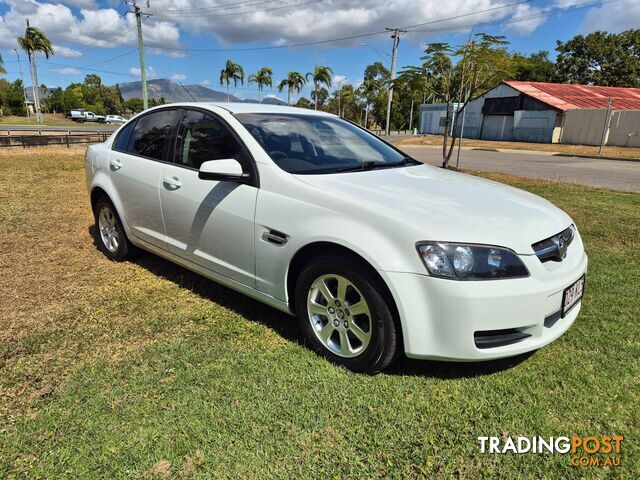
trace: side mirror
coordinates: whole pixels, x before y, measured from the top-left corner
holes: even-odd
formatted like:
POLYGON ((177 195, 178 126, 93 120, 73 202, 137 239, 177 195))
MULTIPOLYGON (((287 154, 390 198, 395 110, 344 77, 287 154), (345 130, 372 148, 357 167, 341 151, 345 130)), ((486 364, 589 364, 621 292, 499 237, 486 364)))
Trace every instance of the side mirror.
POLYGON ((213 160, 203 162, 200 167, 198 177, 203 180, 234 181, 242 183, 246 182, 248 178, 248 174, 244 174, 242 167, 238 161, 234 159, 222 159, 220 160, 213 160))

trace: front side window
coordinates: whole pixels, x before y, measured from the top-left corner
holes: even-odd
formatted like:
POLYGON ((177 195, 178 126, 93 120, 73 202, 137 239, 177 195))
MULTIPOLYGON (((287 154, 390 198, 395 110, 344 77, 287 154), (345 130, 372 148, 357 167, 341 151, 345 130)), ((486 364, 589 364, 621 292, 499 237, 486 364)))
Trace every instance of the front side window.
POLYGON ((243 113, 235 116, 261 145, 278 166, 289 173, 304 174, 329 173, 361 169, 384 168, 415 164, 415 162, 366 131, 338 118, 307 114, 243 113))
POLYGON ((242 147, 226 126, 214 116, 200 111, 189 110, 185 115, 178 131, 176 140, 175 163, 198 170, 202 163, 210 160, 237 159, 246 170, 247 159, 242 147))
POLYGON ((138 119, 128 144, 127 152, 132 154, 154 159, 159 160, 163 160, 163 153, 165 144, 169 136, 176 114, 176 109, 170 110, 162 110, 145 115, 138 119))

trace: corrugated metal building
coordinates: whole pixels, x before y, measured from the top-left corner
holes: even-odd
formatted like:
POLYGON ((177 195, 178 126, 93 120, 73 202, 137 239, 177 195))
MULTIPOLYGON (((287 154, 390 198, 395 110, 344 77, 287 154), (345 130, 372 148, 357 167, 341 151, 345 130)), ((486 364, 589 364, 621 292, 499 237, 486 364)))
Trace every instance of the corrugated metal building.
MULTIPOLYGON (((437 104, 424 104, 420 106, 419 134, 430 134, 443 135, 446 121, 447 103, 439 103, 437 104)), ((457 102, 452 105, 453 112, 456 112, 460 106, 457 102)))
POLYGON ((575 143, 599 145, 607 120, 606 110, 610 99, 612 106, 610 128, 604 133, 609 145, 640 146, 640 125, 637 121, 640 110, 640 88, 605 87, 535 82, 506 81, 484 94, 470 101, 465 110, 464 137, 477 139, 547 143, 575 143))

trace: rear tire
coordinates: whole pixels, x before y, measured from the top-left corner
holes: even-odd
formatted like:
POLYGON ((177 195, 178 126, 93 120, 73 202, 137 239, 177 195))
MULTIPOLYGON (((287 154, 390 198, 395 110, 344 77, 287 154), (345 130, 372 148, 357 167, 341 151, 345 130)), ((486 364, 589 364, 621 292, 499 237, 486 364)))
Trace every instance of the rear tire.
POLYGON ((102 195, 95 203, 94 208, 94 212, 96 235, 96 240, 99 248, 106 257, 113 261, 124 261, 130 259, 136 252, 136 248, 129 242, 117 212, 110 200, 106 197, 102 195))
POLYGON ((382 370, 391 364, 399 349, 399 334, 394 319, 393 308, 389 304, 388 296, 381 280, 373 275, 370 270, 360 262, 344 255, 323 255, 312 259, 299 275, 295 292, 295 309, 299 324, 310 348, 323 357, 352 371, 372 373, 382 370))

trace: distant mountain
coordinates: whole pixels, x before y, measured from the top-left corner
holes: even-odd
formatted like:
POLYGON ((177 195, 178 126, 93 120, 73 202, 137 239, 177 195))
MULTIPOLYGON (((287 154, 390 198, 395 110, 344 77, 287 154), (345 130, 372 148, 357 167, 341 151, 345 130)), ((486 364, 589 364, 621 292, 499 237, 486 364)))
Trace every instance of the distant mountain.
MULTIPOLYGON (((192 96, 198 101, 223 102, 227 102, 227 96, 226 92, 214 90, 202 85, 184 85, 184 87, 175 83, 168 79, 155 79, 147 81, 147 85, 149 97, 157 99, 163 96, 167 103, 193 101, 192 96)), ((135 82, 119 83, 119 85, 122 95, 125 100, 132 98, 142 98, 141 81, 135 82)), ((282 105, 286 105, 286 102, 274 97, 265 97, 262 102, 266 104, 282 105)), ((238 102, 257 103, 256 99, 241 99, 231 94, 229 100, 233 102, 238 102)))
MULTIPOLYGON (((168 103, 177 102, 193 101, 189 93, 198 101, 227 101, 227 93, 213 90, 201 85, 185 85, 184 88, 168 79, 154 79, 147 81, 148 94, 150 98, 158 99, 163 96, 168 103)), ((142 94, 141 81, 121 83, 119 85, 122 95, 125 100, 132 98, 141 98, 142 94)), ((230 95, 230 101, 240 101, 237 97, 230 95)))

